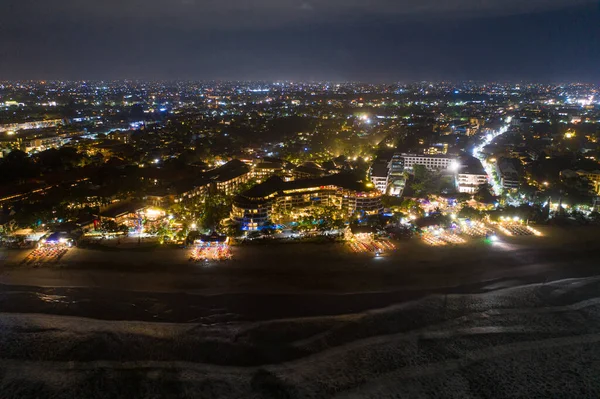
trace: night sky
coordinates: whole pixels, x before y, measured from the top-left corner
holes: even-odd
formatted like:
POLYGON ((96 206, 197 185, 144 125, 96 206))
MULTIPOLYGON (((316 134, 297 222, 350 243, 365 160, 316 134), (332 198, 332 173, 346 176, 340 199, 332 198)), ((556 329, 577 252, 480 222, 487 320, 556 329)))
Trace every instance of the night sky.
POLYGON ((490 80, 579 81, 598 82, 600 78, 600 4, 597 0, 216 0, 0 0, 0 79, 225 79, 370 81, 459 80, 490 80))

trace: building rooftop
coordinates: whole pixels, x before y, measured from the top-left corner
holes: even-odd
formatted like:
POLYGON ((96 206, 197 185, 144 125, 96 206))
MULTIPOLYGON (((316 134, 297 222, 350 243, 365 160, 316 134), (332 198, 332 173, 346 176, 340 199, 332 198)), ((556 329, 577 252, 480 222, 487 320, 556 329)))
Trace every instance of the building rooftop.
POLYGON ((306 162, 301 165, 295 168, 295 171, 311 175, 318 176, 324 173, 324 172, 323 168, 319 165, 313 162, 306 162))
POLYGON ((243 175, 249 172, 250 168, 243 162, 239 160, 234 159, 219 167, 215 169, 207 171, 203 176, 214 181, 220 182, 224 182, 235 178, 243 175))
POLYGON ((429 158, 450 159, 455 158, 455 155, 451 154, 437 154, 433 155, 423 154, 405 153, 402 153, 401 156, 404 157, 410 157, 429 158))
POLYGON ((211 234, 207 235, 200 235, 199 239, 203 242, 216 242, 220 243, 228 241, 227 240, 227 236, 225 235, 221 235, 213 231, 211 234))
POLYGON ((281 163, 273 162, 260 162, 262 163, 258 163, 255 167, 255 169, 281 169, 283 168, 281 163))
POLYGON ((378 177, 387 177, 388 173, 388 167, 387 163, 379 162, 381 163, 374 163, 371 168, 371 176, 378 177))
POLYGON ((478 159, 471 156, 463 156, 460 160, 461 165, 458 173, 465 174, 470 174, 485 175, 487 174, 484 169, 481 163, 478 159))
POLYGON ((302 179, 286 182, 277 176, 273 176, 266 180, 262 183, 254 186, 241 195, 249 198, 263 198, 275 193, 292 190, 326 186, 336 186, 351 190, 366 192, 376 190, 372 187, 368 187, 364 182, 359 180, 351 174, 345 173, 331 175, 317 178, 307 179, 302 179))
POLYGON ((105 217, 111 218, 115 218, 131 213, 138 211, 144 207, 140 202, 127 201, 123 201, 116 204, 111 205, 106 209, 100 212, 100 216, 105 217))
POLYGON ((352 233, 355 234, 375 234, 377 231, 375 227, 362 225, 351 225, 350 228, 352 233))

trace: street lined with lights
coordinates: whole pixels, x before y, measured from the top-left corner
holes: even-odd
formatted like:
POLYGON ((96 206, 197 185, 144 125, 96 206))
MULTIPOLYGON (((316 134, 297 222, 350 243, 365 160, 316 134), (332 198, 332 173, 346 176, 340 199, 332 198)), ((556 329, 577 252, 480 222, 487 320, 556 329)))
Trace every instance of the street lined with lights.
POLYGON ((483 153, 483 148, 488 145, 489 145, 498 137, 508 132, 509 126, 512 120, 512 116, 508 116, 505 120, 506 124, 496 131, 495 131, 484 136, 483 141, 479 145, 475 146, 472 153, 474 157, 478 159, 481 163, 485 170, 488 176, 491 185, 495 194, 498 195, 502 194, 502 187, 500 183, 493 178, 494 174, 494 166, 492 160, 488 161, 483 153))

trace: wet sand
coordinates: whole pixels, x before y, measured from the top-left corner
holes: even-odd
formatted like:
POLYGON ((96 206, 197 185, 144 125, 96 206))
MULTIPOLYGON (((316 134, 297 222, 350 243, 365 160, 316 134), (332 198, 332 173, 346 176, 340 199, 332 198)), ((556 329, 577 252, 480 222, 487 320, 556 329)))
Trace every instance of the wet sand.
POLYGON ((396 251, 382 258, 375 258, 370 254, 353 254, 343 244, 305 244, 240 246, 234 248, 234 260, 220 263, 193 263, 188 261, 188 251, 180 249, 163 249, 150 252, 108 252, 73 249, 57 264, 34 266, 18 264, 18 257, 0 267, 0 308, 10 312, 36 312, 91 317, 109 320, 147 320, 183 322, 207 318, 221 321, 254 320, 288 317, 302 317, 359 312, 434 294, 485 292, 494 289, 599 274, 600 251, 596 244, 597 228, 562 229, 544 229, 544 237, 521 237, 503 238, 501 243, 491 245, 478 240, 456 247, 430 247, 417 240, 401 242, 396 251))
POLYGON ((304 293, 363 293, 408 290, 436 289, 503 279, 530 279, 534 277, 544 280, 590 274, 589 261, 597 258, 599 228, 543 229, 544 237, 502 237, 502 243, 491 245, 479 240, 470 240, 468 244, 449 247, 431 247, 416 239, 400 242, 396 251, 380 259, 375 258, 370 254, 353 254, 344 244, 276 244, 233 247, 233 260, 224 262, 194 263, 188 261, 189 249, 158 249, 154 251, 107 251, 72 249, 56 264, 43 264, 37 267, 19 264, 27 251, 5 251, 6 260, 0 267, 0 284, 21 286, 97 288, 124 291, 190 293, 208 295, 239 293, 277 293, 281 294, 304 293), (569 267, 570 262, 581 264, 576 267, 569 267))

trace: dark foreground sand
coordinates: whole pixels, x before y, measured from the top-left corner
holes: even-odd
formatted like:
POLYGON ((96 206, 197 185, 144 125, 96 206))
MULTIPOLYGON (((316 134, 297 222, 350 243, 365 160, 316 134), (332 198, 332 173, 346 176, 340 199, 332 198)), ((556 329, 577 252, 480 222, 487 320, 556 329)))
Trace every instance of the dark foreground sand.
POLYGON ((357 398, 591 398, 600 396, 600 300, 597 296, 600 286, 599 278, 586 278, 509 288, 476 295, 434 295, 415 301, 359 313, 324 317, 229 323, 158 323, 123 321, 101 321, 76 317, 5 313, 0 315, 0 390, 3 398, 308 398, 352 397, 357 398))
POLYGON ((59 264, 36 267, 19 265, 19 253, 6 254, 0 270, 0 398, 161 398, 327 398, 331 397, 482 398, 558 397, 563 398, 600 397, 600 277, 600 251, 596 243, 599 230, 590 228, 544 229, 544 237, 512 238, 493 246, 477 242, 454 248, 432 248, 415 241, 400 244, 398 251, 384 259, 352 254, 340 245, 295 245, 236 248, 234 262, 204 265, 189 264, 185 251, 126 252, 72 251, 59 264))

